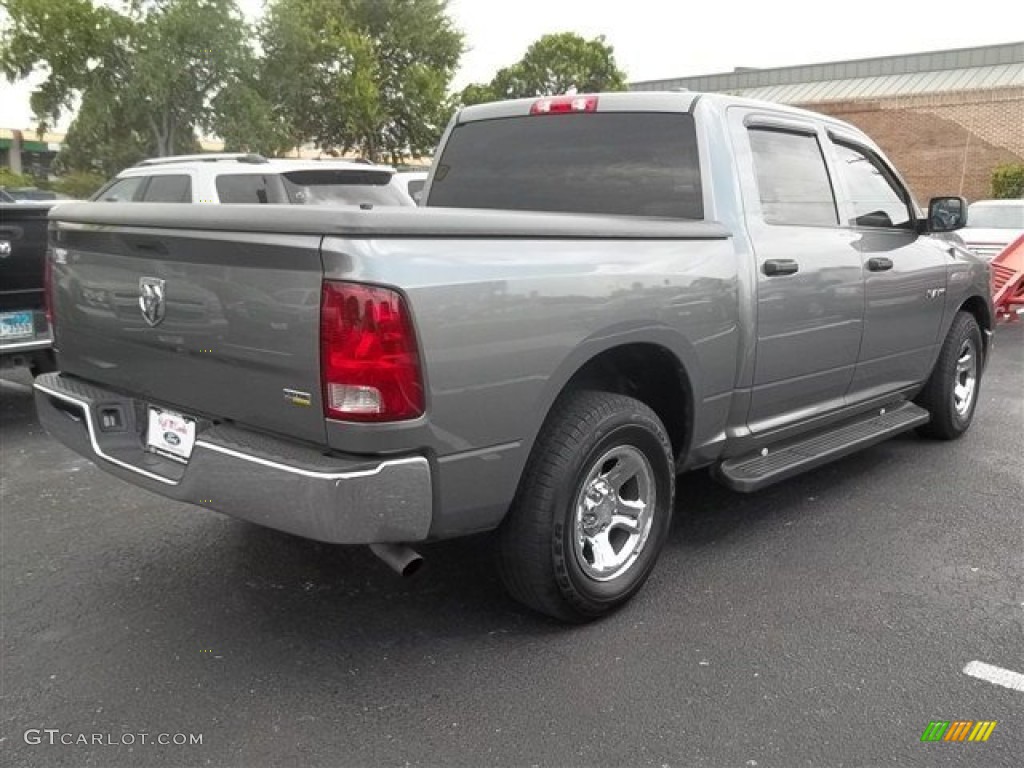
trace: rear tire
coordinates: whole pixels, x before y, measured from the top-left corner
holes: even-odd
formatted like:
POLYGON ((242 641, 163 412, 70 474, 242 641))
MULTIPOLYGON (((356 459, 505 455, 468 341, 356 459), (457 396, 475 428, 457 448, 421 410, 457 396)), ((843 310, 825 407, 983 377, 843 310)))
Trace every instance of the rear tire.
POLYGON ((962 311, 957 314, 944 342, 934 368, 928 381, 915 401, 932 415, 930 422, 918 429, 919 434, 935 439, 950 440, 958 438, 966 432, 972 422, 979 395, 984 355, 981 332, 976 319, 970 313, 962 311))
POLYGON ((518 601, 539 612, 569 622, 583 622, 601 617, 625 603, 640 589, 649 576, 667 537, 672 509, 675 482, 673 457, 669 438, 662 422, 647 405, 631 397, 606 392, 580 391, 564 394, 554 407, 531 454, 511 509, 498 532, 498 566, 507 591, 518 601))

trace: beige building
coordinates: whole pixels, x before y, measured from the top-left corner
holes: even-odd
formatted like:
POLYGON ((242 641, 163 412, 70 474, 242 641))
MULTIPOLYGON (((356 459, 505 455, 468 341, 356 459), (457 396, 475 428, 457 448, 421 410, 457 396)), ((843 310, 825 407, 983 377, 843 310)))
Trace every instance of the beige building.
POLYGON ((631 90, 662 90, 684 88, 695 91, 720 92, 799 106, 843 119, 865 131, 878 143, 903 174, 919 202, 940 194, 961 194, 974 201, 991 195, 991 175, 996 165, 1024 162, 1024 41, 1008 44, 770 69, 741 69, 728 73, 632 83, 631 90))

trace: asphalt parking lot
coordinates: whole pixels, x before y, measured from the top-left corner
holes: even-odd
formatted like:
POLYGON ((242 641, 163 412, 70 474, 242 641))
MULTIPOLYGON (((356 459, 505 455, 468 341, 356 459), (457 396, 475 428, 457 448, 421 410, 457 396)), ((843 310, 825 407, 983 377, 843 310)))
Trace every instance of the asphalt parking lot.
POLYGON ((678 517, 659 567, 639 598, 608 620, 578 629, 559 626, 519 608, 504 596, 489 561, 487 537, 426 547, 427 565, 415 579, 401 581, 364 550, 320 545, 167 501, 115 480, 47 438, 35 420, 27 372, 6 372, 0 381, 3 679, 0 748, 10 766, 599 766, 1017 766, 1024 751, 1024 693, 968 676, 961 670, 973 660, 1024 673, 1024 323, 1000 328, 973 430, 957 443, 941 444, 906 436, 751 497, 732 494, 699 474, 680 479, 678 517), (921 743, 921 732, 933 720, 997 720, 987 743, 921 743), (201 736, 202 744, 152 744, 159 734, 201 736))

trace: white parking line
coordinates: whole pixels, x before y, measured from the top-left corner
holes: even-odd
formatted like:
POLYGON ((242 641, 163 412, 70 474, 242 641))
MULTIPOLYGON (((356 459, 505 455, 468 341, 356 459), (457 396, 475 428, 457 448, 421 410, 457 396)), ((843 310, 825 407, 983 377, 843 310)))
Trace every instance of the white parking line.
POLYGON ((962 670, 964 674, 1020 692, 1024 692, 1024 675, 1016 672, 998 667, 976 660, 968 663, 962 670))

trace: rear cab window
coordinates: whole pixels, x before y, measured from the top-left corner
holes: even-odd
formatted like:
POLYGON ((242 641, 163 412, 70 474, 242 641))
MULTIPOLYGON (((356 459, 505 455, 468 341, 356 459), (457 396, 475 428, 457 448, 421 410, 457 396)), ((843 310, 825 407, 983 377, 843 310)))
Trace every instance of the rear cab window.
POLYGON ((514 117, 473 121, 457 125, 450 134, 436 169, 426 205, 433 207, 501 209, 697 219, 704 217, 699 157, 693 115, 682 113, 598 112, 514 117))

